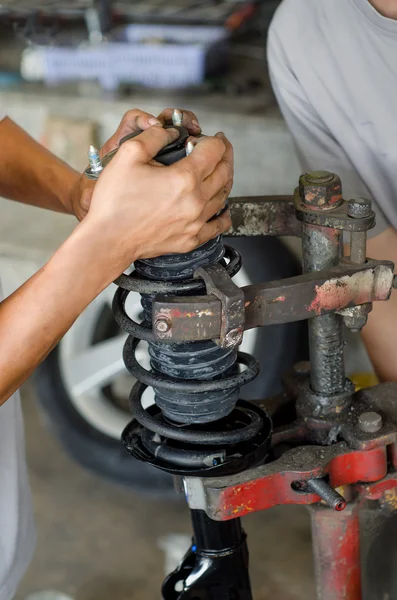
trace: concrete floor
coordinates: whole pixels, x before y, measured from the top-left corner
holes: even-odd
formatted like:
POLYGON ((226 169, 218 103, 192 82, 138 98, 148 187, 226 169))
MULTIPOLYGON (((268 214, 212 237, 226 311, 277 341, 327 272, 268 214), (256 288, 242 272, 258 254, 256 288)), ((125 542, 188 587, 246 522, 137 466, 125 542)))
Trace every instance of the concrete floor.
MULTIPOLYGON (((42 589, 55 589, 71 595, 77 600, 150 600, 158 597, 165 566, 165 555, 159 548, 159 540, 171 534, 190 534, 189 516, 183 502, 175 504, 143 499, 127 490, 114 486, 85 471, 67 457, 47 427, 35 404, 34 389, 30 383, 23 389, 23 402, 26 424, 27 453, 38 531, 38 543, 35 558, 21 585, 15 600, 22 600, 29 593, 42 589)), ((249 538, 252 580, 256 600, 314 600, 309 520, 306 508, 286 507, 251 516, 244 521, 249 538)))

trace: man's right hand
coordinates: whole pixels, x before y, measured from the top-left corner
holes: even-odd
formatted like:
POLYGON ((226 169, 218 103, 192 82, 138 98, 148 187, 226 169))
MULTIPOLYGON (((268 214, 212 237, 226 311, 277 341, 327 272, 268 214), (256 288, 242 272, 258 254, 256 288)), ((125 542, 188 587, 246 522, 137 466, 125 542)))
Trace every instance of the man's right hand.
POLYGON ((137 137, 123 144, 115 156, 102 172, 96 185, 88 215, 78 227, 88 228, 106 241, 121 272, 136 259, 153 257, 168 253, 183 253, 191 250, 229 229, 231 224, 230 215, 226 212, 218 217, 214 217, 224 206, 233 184, 233 148, 223 133, 201 139, 190 155, 172 166, 162 166, 153 159, 161 149, 178 138, 177 129, 165 129, 160 126, 152 126, 137 137))
MULTIPOLYGON (((165 167, 153 160, 161 148, 177 138, 177 131, 157 125, 145 130, 142 134, 124 144, 100 175, 86 216, 43 268, 6 300, 0 303, 0 405, 17 389, 56 344, 89 303, 135 260, 163 254, 187 252, 228 229, 231 219, 227 213, 211 220, 223 206, 232 186, 233 172, 233 154, 231 145, 222 134, 200 140, 191 154, 174 165, 165 167)), ((40 154, 36 162, 37 172, 46 172, 47 153, 40 154)))

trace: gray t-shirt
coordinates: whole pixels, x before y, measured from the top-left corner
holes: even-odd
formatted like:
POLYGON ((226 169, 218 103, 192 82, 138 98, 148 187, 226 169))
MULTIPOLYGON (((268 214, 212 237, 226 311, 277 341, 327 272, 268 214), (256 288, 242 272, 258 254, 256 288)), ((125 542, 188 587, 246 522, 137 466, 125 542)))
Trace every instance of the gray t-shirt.
MULTIPOLYGON (((19 393, 15 393, 4 405, 0 406, 0 600, 12 600, 20 581, 26 570, 32 558, 36 540, 31 497, 26 466, 23 421, 19 393)), ((0 286, 0 302, 3 297, 0 286)), ((0 113, 0 122, 4 116, 0 113)))
POLYGON ((35 544, 35 533, 31 497, 26 468, 23 422, 19 394, 15 393, 5 404, 0 407, 0 600, 12 600, 20 581, 26 570, 32 558, 35 544))
POLYGON ((376 234, 390 226, 397 227, 397 21, 386 18, 379 14, 368 0, 284 0, 278 9, 270 28, 268 42, 268 61, 272 84, 282 112, 294 139, 303 171, 322 169, 336 172, 342 179, 345 199, 360 196, 372 199, 375 204, 377 219, 376 234))

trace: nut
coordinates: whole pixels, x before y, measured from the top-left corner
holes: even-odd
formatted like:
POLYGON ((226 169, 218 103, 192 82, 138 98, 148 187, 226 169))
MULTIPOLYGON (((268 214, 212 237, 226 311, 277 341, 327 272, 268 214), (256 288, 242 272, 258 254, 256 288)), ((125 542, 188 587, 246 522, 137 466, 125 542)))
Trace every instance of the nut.
POLYGON ((359 416, 358 423, 360 430, 366 433, 375 433, 379 431, 382 427, 382 418, 380 414, 373 411, 363 413, 359 416))
POLYGON ((160 317, 156 320, 155 325, 155 329, 158 333, 162 333, 163 334, 168 332, 171 328, 171 323, 169 319, 165 317, 160 317))
POLYGON ((342 201, 342 186, 340 178, 336 175, 325 171, 316 171, 301 176, 299 182, 299 191, 302 202, 306 205, 321 208, 329 208, 338 206, 342 201))
POLYGON ((372 304, 366 304, 360 305, 352 307, 338 311, 338 315, 339 314, 343 316, 344 323, 347 328, 353 333, 359 333, 367 323, 368 319, 368 315, 372 309, 372 304))
POLYGON ((372 205, 371 201, 366 199, 360 198, 349 200, 348 211, 348 215, 353 218, 364 218, 370 216, 372 212, 372 205))

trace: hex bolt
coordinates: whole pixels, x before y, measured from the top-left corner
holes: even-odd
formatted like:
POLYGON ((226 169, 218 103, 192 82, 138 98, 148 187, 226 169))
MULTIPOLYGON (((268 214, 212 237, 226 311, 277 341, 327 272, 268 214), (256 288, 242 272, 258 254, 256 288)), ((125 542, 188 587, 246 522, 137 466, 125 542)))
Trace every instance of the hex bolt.
POLYGON ((343 316, 345 326, 353 333, 359 333, 367 323, 368 319, 368 315, 372 308, 372 304, 363 304, 346 309, 340 312, 343 316))
MULTIPOLYGON (((366 260, 367 231, 361 232, 351 232, 350 251, 350 260, 356 264, 365 264, 366 260)), ((372 211, 371 201, 360 198, 349 200, 348 211, 348 215, 352 218, 356 219, 363 218, 370 216, 372 211)))
POLYGON ((156 331, 159 333, 163 334, 168 332, 171 328, 171 323, 169 319, 165 317, 159 317, 155 322, 154 326, 156 331))
POLYGON ((181 127, 183 122, 183 113, 178 109, 174 109, 172 116, 172 121, 173 125, 177 127, 181 127))
POLYGON ((307 487, 312 493, 317 495, 321 497, 324 502, 332 509, 339 512, 345 509, 347 504, 344 498, 335 490, 329 485, 325 479, 313 479, 306 482, 307 487))
POLYGON ((374 411, 370 411, 361 414, 358 419, 358 425, 361 431, 365 433, 377 433, 382 427, 382 416, 378 413, 374 411))
POLYGON ((361 198, 357 198, 349 201, 348 210, 348 215, 353 218, 364 218, 370 216, 372 211, 372 205, 371 201, 366 199, 361 198))
POLYGON ((94 146, 90 145, 88 154, 89 162, 92 174, 93 173, 99 173, 103 170, 103 166, 100 158, 98 149, 94 146))
POLYGON ((342 186, 340 178, 335 174, 325 171, 315 171, 301 176, 299 182, 299 193, 302 203, 305 205, 306 209, 311 208, 315 210, 328 209, 334 208, 340 205, 342 201, 342 186))

